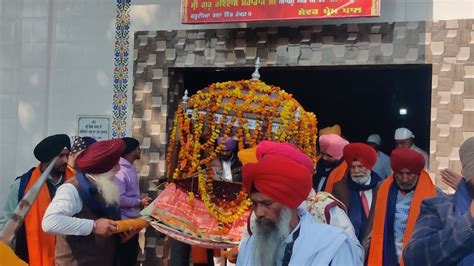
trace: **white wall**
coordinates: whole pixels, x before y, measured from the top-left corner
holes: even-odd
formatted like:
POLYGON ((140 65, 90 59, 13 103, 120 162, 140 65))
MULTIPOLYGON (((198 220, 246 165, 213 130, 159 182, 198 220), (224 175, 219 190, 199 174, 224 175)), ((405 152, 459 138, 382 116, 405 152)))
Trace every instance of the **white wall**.
MULTIPOLYGON (((0 169, 2 172, 1 176, 0 195, 4 195, 8 190, 4 183, 8 178, 7 176, 13 175, 13 169, 9 166, 14 164, 15 159, 11 152, 16 149, 16 138, 12 137, 16 135, 17 129, 17 125, 16 121, 18 116, 16 111, 18 104, 18 86, 14 77, 18 75, 19 59, 14 57, 19 51, 20 39, 15 29, 20 27, 16 14, 9 16, 3 14, 7 12, 2 0, 0 0, 0 82, 0 153, 0 169)), ((0 203, 3 203, 3 197, 0 197, 0 203)))
POLYGON ((31 146, 46 133, 45 121, 47 117, 47 109, 45 105, 48 93, 47 84, 47 46, 48 2, 42 1, 28 2, 9 0, 0 0, 0 104, 1 108, 0 119, 0 205, 3 205, 4 199, 9 190, 9 186, 15 176, 21 172, 16 166, 23 165, 23 171, 34 164, 31 146))
POLYGON ((433 0, 433 20, 442 20, 463 19, 474 18, 474 0, 433 0))
POLYGON ((84 0, 76 1, 56 0, 54 6, 54 13, 52 26, 51 59, 51 83, 49 89, 50 94, 48 116, 49 121, 48 133, 65 132, 69 134, 77 134, 77 114, 103 115, 112 115, 113 72, 114 58, 113 53, 115 37, 114 27, 116 10, 115 1, 103 0, 84 0))
POLYGON ((63 133, 75 135, 77 131, 76 124, 78 114, 101 114, 112 115, 112 91, 114 35, 114 28, 116 9, 115 1, 101 0, 0 0, 0 157, 0 209, 3 207, 10 185, 16 176, 38 163, 33 155, 33 148, 41 139, 50 134, 63 133))
MULTIPOLYGON (((37 142, 49 134, 60 133, 75 134, 77 114, 112 114, 112 90, 114 35, 114 26, 116 10, 115 1, 107 0, 0 0, 0 173, 0 209, 4 204, 9 186, 15 177, 37 163, 32 154, 33 149, 37 142)), ((281 23, 204 25, 194 26, 180 24, 180 0, 132 0, 132 33, 139 30, 165 30, 199 28, 221 28, 255 26, 278 26, 303 24, 347 23, 413 21, 474 18, 474 0, 382 0, 382 14, 380 18, 281 23)), ((130 78, 129 99, 130 104, 133 80, 130 78)), ((132 63, 129 64, 130 74, 133 74, 132 63)), ((130 57, 133 58, 133 46, 130 57)))

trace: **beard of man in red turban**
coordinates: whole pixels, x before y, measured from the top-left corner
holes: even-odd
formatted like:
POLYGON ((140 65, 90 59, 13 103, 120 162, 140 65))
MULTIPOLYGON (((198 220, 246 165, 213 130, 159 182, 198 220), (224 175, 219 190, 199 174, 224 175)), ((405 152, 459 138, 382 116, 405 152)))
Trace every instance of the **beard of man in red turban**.
POLYGON ((118 185, 114 180, 115 176, 121 168, 118 163, 121 156, 126 149, 126 145, 124 141, 120 139, 115 139, 113 140, 99 141, 94 143, 78 156, 76 160, 76 168, 84 173, 86 177, 94 182, 98 191, 104 199, 107 205, 118 205, 120 193, 118 185))

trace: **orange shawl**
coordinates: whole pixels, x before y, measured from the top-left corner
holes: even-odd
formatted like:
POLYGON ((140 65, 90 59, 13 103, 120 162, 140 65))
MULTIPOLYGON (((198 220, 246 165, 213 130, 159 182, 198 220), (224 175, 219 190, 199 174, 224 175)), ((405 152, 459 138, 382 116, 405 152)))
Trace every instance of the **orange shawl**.
MULTIPOLYGON (((46 183, 42 185, 37 198, 34 202, 28 214, 26 215, 24 225, 25 223, 26 238, 28 250, 29 262, 31 266, 55 266, 55 236, 47 233, 43 232, 41 224, 46 210, 51 201, 51 197, 46 183)), ((35 184, 41 175, 40 164, 33 171, 25 190, 25 193, 35 184)), ((67 167, 65 173, 65 180, 66 180, 74 176, 74 172, 67 167)))
POLYGON ((344 177, 346 173, 348 166, 347 168, 347 164, 344 160, 341 164, 332 171, 331 172, 328 177, 324 191, 332 194, 333 190, 334 184, 342 180, 344 177))
MULTIPOLYGON (((394 179, 393 175, 382 182, 378 190, 375 208, 373 226, 368 259, 368 266, 381 266, 383 262, 384 229, 386 214, 386 209, 389 191, 394 179)), ((436 188, 432 182, 430 176, 426 171, 422 170, 418 181, 410 207, 407 223, 407 226, 404 235, 402 248, 403 250, 411 238, 420 210, 422 201, 427 198, 432 197, 436 195, 436 188)), ((404 265, 403 260, 401 260, 400 266, 404 265)))

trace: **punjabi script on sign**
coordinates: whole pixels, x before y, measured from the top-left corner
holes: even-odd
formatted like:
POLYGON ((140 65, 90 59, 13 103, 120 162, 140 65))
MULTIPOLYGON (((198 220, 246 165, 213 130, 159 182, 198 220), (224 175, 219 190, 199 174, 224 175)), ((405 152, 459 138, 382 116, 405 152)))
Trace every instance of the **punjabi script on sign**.
MULTIPOLYGON (((190 6, 192 10, 206 10, 210 11, 214 8, 244 7, 255 6, 289 5, 292 6, 295 4, 318 3, 333 2, 341 2, 341 0, 216 0, 212 1, 206 0, 202 1, 196 0, 192 0, 190 6)), ((312 8, 299 8, 296 15, 300 17, 313 16, 323 14, 328 17, 340 14, 350 15, 351 14, 360 14, 364 11, 362 7, 346 7, 342 6, 338 8, 325 7, 324 9, 312 8)), ((212 18, 223 18, 246 17, 251 17, 253 13, 250 11, 225 11, 221 12, 202 12, 190 14, 190 18, 193 20, 198 20, 212 18)))
POLYGON ((213 7, 240 7, 253 6, 276 5, 288 5, 292 6, 295 4, 320 3, 330 3, 345 2, 341 0, 216 0, 212 1, 208 0, 201 1, 197 0, 192 0, 190 6, 191 4, 191 9, 195 10, 199 8, 203 9, 207 9, 209 10, 213 7))
POLYGON ((380 0, 182 0, 182 20, 184 24, 221 23, 289 20, 306 20, 334 18, 369 17, 380 16, 380 0))

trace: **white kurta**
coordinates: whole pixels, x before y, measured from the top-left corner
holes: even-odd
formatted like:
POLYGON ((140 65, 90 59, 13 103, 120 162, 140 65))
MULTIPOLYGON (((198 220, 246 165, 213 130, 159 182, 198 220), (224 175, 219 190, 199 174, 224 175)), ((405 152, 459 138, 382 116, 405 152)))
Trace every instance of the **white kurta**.
POLYGON ((67 235, 88 235, 92 233, 94 222, 93 220, 73 217, 72 216, 80 212, 83 206, 77 189, 71 183, 66 183, 59 187, 55 195, 47 209, 43 218, 42 224, 42 228, 45 232, 49 233, 67 235))
MULTIPOLYGON (((299 208, 308 210, 311 215, 312 215, 315 222, 320 223, 327 224, 343 229, 351 238, 355 240, 361 249, 363 249, 358 240, 355 234, 354 228, 346 212, 337 205, 335 205, 329 209, 329 213, 330 219, 329 224, 325 218, 326 205, 334 201, 334 200, 330 198, 325 198, 320 206, 324 208, 318 208, 313 202, 312 204, 305 201, 300 204, 299 208), (308 209, 308 204, 311 206, 308 209)), ((252 210, 250 220, 250 228, 251 232, 255 231, 256 221, 256 215, 252 210)), ((247 229, 244 229, 241 239, 242 242, 247 239, 250 235, 247 229)), ((312 188, 308 201, 310 198, 314 199, 318 197, 315 195, 326 192, 320 192, 316 193, 312 188)))
MULTIPOLYGON (((294 243, 292 255, 289 264, 291 266, 304 266, 309 265, 313 266, 320 265, 351 265, 362 265, 363 261, 363 257, 362 250, 358 247, 356 242, 352 239, 341 229, 333 227, 328 225, 316 223, 311 215, 304 209, 298 208, 300 220, 299 224, 300 230, 299 236, 294 243)), ((251 266, 253 263, 253 256, 255 236, 252 236, 242 242, 239 251, 237 263, 238 266, 251 266)), ((292 241, 294 230, 289 236, 279 247, 277 257, 277 265, 280 266, 282 263, 283 254, 286 244, 292 241)))

